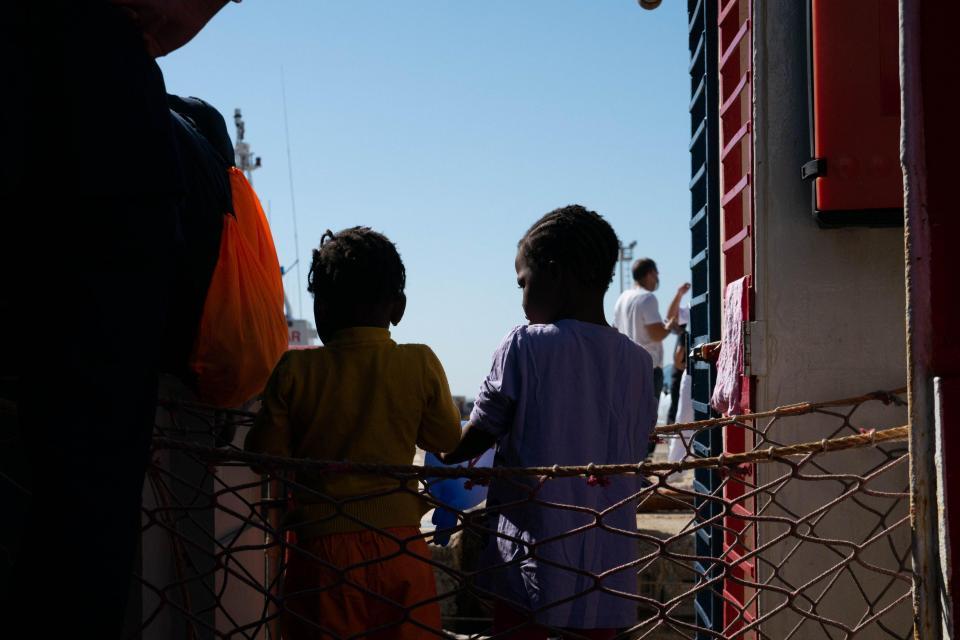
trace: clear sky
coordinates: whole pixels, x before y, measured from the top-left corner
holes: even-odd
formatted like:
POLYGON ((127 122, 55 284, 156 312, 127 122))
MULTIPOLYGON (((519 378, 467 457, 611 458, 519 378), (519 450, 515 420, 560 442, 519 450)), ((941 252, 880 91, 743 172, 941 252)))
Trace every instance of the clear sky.
MULTIPOLYGON (((205 98, 223 113, 233 134, 233 108, 243 108, 247 139, 264 162, 253 183, 269 213, 281 263, 291 265, 296 257, 284 127, 281 70, 285 79, 301 269, 286 276, 285 285, 296 314, 301 298, 303 314, 310 318, 312 302, 305 288, 310 254, 324 230, 364 224, 383 232, 397 244, 408 270, 407 315, 393 333, 395 340, 430 344, 445 365, 453 394, 474 396, 499 341, 514 326, 524 322, 513 264, 517 240, 537 217, 559 206, 578 202, 605 215, 624 243, 637 240, 636 256, 653 256, 661 270, 660 306, 663 313, 678 284, 689 279, 689 140, 686 3, 667 0, 657 11, 643 11, 634 0, 247 0, 226 6, 194 41, 160 61, 169 92, 205 98)), ((620 283, 615 278, 605 302, 609 320, 620 283)))

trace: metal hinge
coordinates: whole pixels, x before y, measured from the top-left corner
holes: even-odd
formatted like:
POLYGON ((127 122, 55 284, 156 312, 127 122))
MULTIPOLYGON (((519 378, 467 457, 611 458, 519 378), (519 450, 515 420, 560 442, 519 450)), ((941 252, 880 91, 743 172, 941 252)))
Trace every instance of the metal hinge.
POLYGON ((761 376, 766 375, 765 332, 765 323, 760 321, 748 321, 741 324, 743 341, 744 371, 744 376, 761 376))

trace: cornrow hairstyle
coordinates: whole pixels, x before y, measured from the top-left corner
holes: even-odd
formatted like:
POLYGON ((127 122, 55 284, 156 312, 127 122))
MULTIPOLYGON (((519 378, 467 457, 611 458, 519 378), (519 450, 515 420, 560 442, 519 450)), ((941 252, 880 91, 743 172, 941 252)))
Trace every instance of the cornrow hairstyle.
POLYGON ((387 237, 367 227, 356 226, 334 233, 328 230, 323 234, 319 249, 314 249, 308 280, 308 292, 332 304, 347 306, 391 301, 404 292, 406 277, 405 268, 396 247, 387 237))
POLYGON ((517 245, 532 268, 543 267, 552 261, 565 265, 587 285, 599 287, 606 290, 613 278, 615 266, 619 255, 619 240, 611 225, 599 214, 580 205, 571 205, 550 211, 533 224, 517 245))
POLYGON ((650 272, 657 269, 655 261, 650 258, 642 258, 635 261, 632 266, 632 275, 635 282, 639 283, 650 272))

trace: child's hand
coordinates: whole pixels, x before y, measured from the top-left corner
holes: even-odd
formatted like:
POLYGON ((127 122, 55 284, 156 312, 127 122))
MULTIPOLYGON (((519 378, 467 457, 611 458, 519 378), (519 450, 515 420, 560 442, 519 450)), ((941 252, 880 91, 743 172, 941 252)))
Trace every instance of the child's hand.
POLYGON ((691 283, 683 283, 678 287, 677 292, 677 296, 683 296, 689 291, 691 287, 691 283))
POLYGON ((469 424, 463 429, 460 442, 454 450, 446 453, 441 453, 437 454, 439 459, 445 464, 454 464, 466 461, 474 458, 484 453, 496 443, 496 439, 491 435, 477 428, 476 429, 473 424, 469 424))

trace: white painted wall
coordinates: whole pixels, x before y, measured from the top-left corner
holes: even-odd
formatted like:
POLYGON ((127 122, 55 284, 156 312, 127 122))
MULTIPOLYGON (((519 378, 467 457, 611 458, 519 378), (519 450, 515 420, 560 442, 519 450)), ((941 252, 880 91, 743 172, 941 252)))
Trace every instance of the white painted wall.
MULTIPOLYGON (((755 409, 762 410, 800 401, 834 399, 880 389, 895 389, 906 384, 905 345, 904 241, 902 229, 819 229, 811 215, 810 186, 800 180, 800 165, 809 159, 806 82, 805 2, 756 2, 754 6, 756 261, 756 316, 765 333, 755 409)), ((877 593, 886 583, 857 569, 842 576, 818 606, 818 612, 855 626, 866 608, 853 578, 863 578, 867 592, 877 593)), ((767 512, 809 513, 837 492, 837 484, 790 482, 767 512)), ((877 520, 863 508, 847 503, 818 525, 816 534, 848 539, 862 539, 877 520)), ((834 554, 820 545, 802 545, 778 575, 797 586, 836 562, 834 554)), ((844 423, 838 418, 801 417, 778 423, 776 440, 787 443, 817 440, 831 435, 844 423)), ((906 424, 906 410, 886 408, 877 403, 854 414, 855 426, 878 427, 906 424)), ((881 454, 865 450, 822 457, 829 470, 859 472, 882 460, 881 454)), ((909 527, 900 527, 893 547, 876 545, 865 556, 887 566, 909 546, 909 527)), ((799 618, 795 613, 783 612, 761 628, 769 638, 786 637, 799 618)), ((768 578, 792 545, 781 544, 766 551, 760 564, 761 579, 768 578)), ((900 604, 888 625, 904 638, 910 627, 910 600, 900 604)), ((876 487, 899 491, 907 488, 907 465, 901 464, 876 487)), ((822 626, 807 622, 793 638, 831 638, 822 626)), ((770 594, 760 598, 761 615, 774 609, 784 598, 770 594)), ((784 471, 771 465, 759 465, 758 476, 762 483, 784 471)), ((766 524, 759 529, 761 546, 784 528, 766 524)), ((875 626, 862 637, 890 637, 875 626)), ((907 514, 905 505, 887 519, 891 522, 907 514)), ((812 595, 828 584, 824 580, 809 590, 812 595)), ((805 608, 809 604, 797 599, 794 603, 805 608)), ((835 628, 832 637, 842 637, 835 628)))

